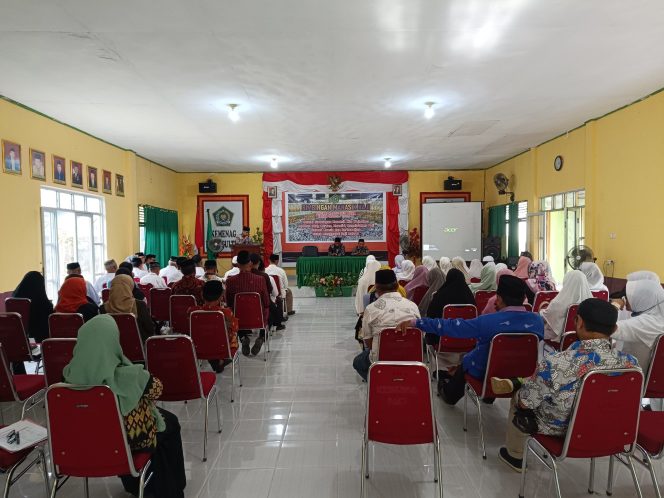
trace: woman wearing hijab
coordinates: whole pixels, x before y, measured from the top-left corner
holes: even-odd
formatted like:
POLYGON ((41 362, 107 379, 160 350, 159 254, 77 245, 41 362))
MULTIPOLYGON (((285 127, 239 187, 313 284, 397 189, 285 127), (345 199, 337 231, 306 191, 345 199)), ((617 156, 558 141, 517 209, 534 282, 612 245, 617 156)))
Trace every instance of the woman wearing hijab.
POLYGON ((365 266, 360 272, 359 277, 361 277, 363 275, 366 270, 366 269, 370 262, 375 261, 377 261, 376 260, 375 256, 371 255, 368 255, 366 258, 365 262, 365 266))
MULTIPOLYGON (((123 355, 119 340, 118 327, 111 316, 96 316, 80 328, 72 360, 62 371, 65 382, 77 385, 107 385, 117 397, 120 411, 124 418, 129 447, 133 451, 146 451, 152 453, 150 469, 153 475, 146 489, 146 494, 166 498, 183 498, 186 481, 180 427, 176 416, 155 406, 155 400, 160 397, 162 390, 161 382, 149 374, 142 365, 133 364, 123 355)), ((126 491, 138 496, 138 479, 130 476, 120 476, 126 491)))
POLYGON ((555 282, 551 274, 551 269, 549 263, 546 261, 538 261, 531 264, 529 270, 529 277, 525 282, 534 294, 541 291, 555 291, 556 287, 555 282))
POLYGON ((465 262, 462 258, 457 256, 453 258, 451 262, 453 267, 461 271, 464 276, 466 283, 470 283, 470 277, 468 271, 468 269, 465 262))
MULTIPOLYGON (((482 316, 483 315, 494 313, 497 311, 495 307, 496 297, 495 295, 488 299, 487 303, 483 310, 478 310, 482 316)), ((503 275, 507 275, 514 276, 514 274, 506 265, 502 264, 502 266, 499 271, 500 263, 496 267, 496 289, 500 279, 503 275)))
POLYGON ((421 265, 421 266, 416 267, 414 272, 413 277, 410 281, 405 287, 407 299, 412 300, 414 296, 414 292, 417 287, 423 286, 427 286, 427 275, 429 270, 425 266, 421 265))
POLYGON ((38 343, 49 337, 48 320, 49 315, 53 313, 54 309, 51 301, 48 299, 45 288, 45 281, 43 275, 36 271, 29 271, 23 278, 13 293, 12 297, 19 298, 26 298, 31 300, 30 306, 29 325, 29 329, 25 331, 28 336, 32 338, 38 343))
POLYGON ((519 278, 526 279, 529 277, 529 270, 532 260, 528 257, 523 255, 520 256, 518 261, 516 270, 514 271, 514 275, 519 278))
POLYGON ((592 298, 592 294, 585 275, 580 270, 571 270, 564 277, 562 287, 557 296, 551 301, 547 307, 539 312, 542 317, 544 322, 544 338, 550 340, 559 342, 564 332, 565 323, 569 306, 574 304, 578 304, 587 299, 592 298))
POLYGON ((373 261, 368 261, 366 266, 362 275, 358 280, 358 281, 355 299, 355 307, 358 315, 364 312, 365 304, 364 300, 369 291, 369 288, 375 284, 375 273, 381 268, 381 264, 374 259, 373 261))
POLYGON ((447 275, 448 271, 453 268, 450 258, 446 257, 441 257, 439 261, 439 266, 442 271, 444 275, 447 275))
POLYGON ((402 268, 401 267, 402 264, 405 259, 403 255, 401 254, 400 254, 395 257, 395 266, 396 267, 392 268, 398 278, 401 272, 402 268))
POLYGON ((132 313, 136 318, 141 338, 143 342, 155 333, 155 326, 145 302, 135 299, 133 295, 134 282, 132 278, 127 275, 117 275, 111 282, 108 301, 100 306, 100 313, 132 313))
POLYGON ((494 263, 487 263, 482 269, 480 275, 480 283, 471 283, 469 286, 472 292, 475 293, 480 290, 491 291, 495 291, 497 287, 496 267, 494 263))
POLYGON ((483 267, 482 262, 478 259, 472 259, 469 268, 469 275, 471 279, 479 279, 481 278, 481 274, 483 267))
POLYGON ((603 290, 608 292, 608 288, 604 284, 604 276, 602 272, 597 264, 593 262, 584 262, 580 264, 579 270, 585 274, 589 284, 591 291, 599 291, 603 290))
POLYGON ((58 293, 58 301, 55 308, 55 312, 60 313, 78 313, 82 315, 85 322, 86 322, 98 314, 98 307, 90 301, 87 297, 86 281, 79 275, 66 278, 58 293))
POLYGON ((401 271, 398 276, 398 281, 403 281, 410 282, 414 276, 415 268, 414 263, 410 260, 404 260, 401 266, 401 271))
POLYGON ((425 256, 422 260, 422 265, 427 268, 428 271, 431 271, 432 269, 437 267, 437 265, 434 258, 430 256, 425 256))
POLYGON ((438 291, 445 282, 445 274, 437 266, 430 270, 427 275, 426 284, 428 287, 427 291, 420 302, 418 306, 421 316, 425 316, 434 294, 438 291))

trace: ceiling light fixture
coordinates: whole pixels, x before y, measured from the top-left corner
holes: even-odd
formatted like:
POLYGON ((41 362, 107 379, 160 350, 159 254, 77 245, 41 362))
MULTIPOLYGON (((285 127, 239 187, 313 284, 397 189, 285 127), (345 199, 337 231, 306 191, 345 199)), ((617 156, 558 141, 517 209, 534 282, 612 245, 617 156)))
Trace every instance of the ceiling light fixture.
POLYGON ((274 169, 278 168, 278 159, 275 157, 273 157, 270 162, 270 167, 274 169))
POLYGON ((386 157, 384 161, 384 167, 386 168, 390 168, 392 164, 392 161, 390 157, 386 157))
POLYGON ((228 104, 227 106, 229 109, 228 114, 228 118, 233 122, 237 122, 240 118, 237 104, 228 104))
POLYGON ((435 112, 433 108, 435 104, 434 102, 425 102, 425 106, 426 106, 424 114, 425 119, 430 119, 434 116, 435 112))

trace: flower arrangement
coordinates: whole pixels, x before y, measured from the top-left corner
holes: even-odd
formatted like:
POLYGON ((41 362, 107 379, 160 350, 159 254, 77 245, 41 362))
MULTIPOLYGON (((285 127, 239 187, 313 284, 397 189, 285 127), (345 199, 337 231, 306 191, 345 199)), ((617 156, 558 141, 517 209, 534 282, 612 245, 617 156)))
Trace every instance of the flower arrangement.
POLYGON ((257 227, 255 233, 252 237, 254 243, 258 245, 262 245, 264 240, 264 235, 262 231, 261 232, 260 227, 257 227))
POLYGON ((416 227, 414 227, 408 234, 409 241, 408 256, 417 258, 421 257, 421 251, 420 236, 416 227))
POLYGON ((182 235, 180 242, 180 252, 183 257, 190 258, 194 255, 194 245, 191 241, 188 235, 182 235))
POLYGON ((342 295, 342 288, 352 288, 352 286, 357 284, 357 277, 350 274, 334 274, 322 275, 314 274, 309 276, 308 280, 305 285, 324 290, 324 296, 327 297, 338 296, 342 295))

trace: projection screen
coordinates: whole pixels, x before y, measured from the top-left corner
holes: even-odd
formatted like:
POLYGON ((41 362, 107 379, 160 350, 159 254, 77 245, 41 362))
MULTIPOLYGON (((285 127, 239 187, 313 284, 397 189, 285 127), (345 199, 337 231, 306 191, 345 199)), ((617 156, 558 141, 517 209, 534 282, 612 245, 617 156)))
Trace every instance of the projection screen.
POLYGON ((482 202, 446 202, 444 203, 428 203, 422 204, 422 227, 421 231, 423 252, 423 256, 431 256, 438 261, 443 255, 452 258, 458 255, 467 261, 477 258, 481 258, 482 251, 481 247, 482 237, 482 202))

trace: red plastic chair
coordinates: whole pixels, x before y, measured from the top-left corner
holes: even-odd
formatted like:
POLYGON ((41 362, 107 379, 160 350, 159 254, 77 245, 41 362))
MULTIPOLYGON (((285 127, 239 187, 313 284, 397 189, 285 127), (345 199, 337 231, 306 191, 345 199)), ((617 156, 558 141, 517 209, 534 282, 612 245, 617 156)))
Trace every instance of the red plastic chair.
POLYGON ((43 395, 46 386, 44 375, 38 374, 12 374, 10 368, 4 346, 0 342, 0 402, 18 402, 22 403, 22 411, 21 418, 23 418, 26 410, 38 402, 43 395))
POLYGON ((25 332, 29 331, 30 317, 30 312, 31 300, 27 298, 20 298, 10 297, 5 299, 5 312, 11 312, 18 313, 21 317, 23 324, 23 328, 25 332))
POLYGON ((549 303, 558 295, 558 291, 538 291, 535 295, 533 306, 533 312, 538 312, 544 307, 548 306, 548 302, 549 303))
POLYGON ((108 386, 78 386, 59 383, 49 387, 46 396, 46 408, 51 462, 54 475, 51 487, 51 498, 55 497, 58 489, 68 477, 81 477, 85 479, 84 483, 85 495, 89 497, 88 479, 124 475, 131 475, 139 478, 139 498, 144 497, 144 487, 149 479, 148 472, 151 456, 149 452, 131 453, 127 440, 123 417, 120 413, 116 397, 108 386))
POLYGON ((526 311, 531 312, 533 311, 533 308, 531 304, 529 303, 524 303, 523 306, 524 307, 526 311))
POLYGON ((148 309, 150 306, 150 300, 151 294, 150 296, 150 291, 153 287, 152 284, 145 284, 145 285, 138 283, 138 287, 145 296, 148 309))
POLYGON ((481 279, 476 277, 472 277, 470 280, 470 283, 480 283, 481 281, 481 279))
POLYGON ((266 324, 264 323, 263 308, 260 295, 254 292, 243 292, 235 295, 233 308, 235 317, 239 320, 239 330, 263 330, 265 334, 266 348, 264 352, 264 361, 267 361, 267 356, 269 352, 269 336, 266 324))
POLYGON ((49 316, 48 324, 49 326, 49 338, 77 338, 78 331, 84 323, 83 315, 76 313, 54 313, 49 316))
POLYGON ((173 333, 189 334, 189 321, 188 310, 192 307, 196 306, 196 301, 193 295, 170 295, 170 315, 169 321, 173 333))
POLYGON ((69 364, 73 357, 73 351, 78 339, 68 338, 63 338, 53 339, 49 338, 44 340, 41 345, 45 379, 47 387, 59 383, 63 381, 63 371, 65 366, 69 364))
POLYGON ((512 332, 514 333, 499 333, 492 338, 485 375, 484 379, 478 379, 467 374, 465 376, 464 419, 463 430, 467 432, 467 404, 469 397, 478 409, 478 421, 483 459, 486 459, 486 451, 485 447, 480 398, 511 398, 512 393, 499 395, 493 392, 490 381, 491 377, 512 378, 521 377, 530 377, 536 370, 538 358, 538 347, 539 339, 537 335, 530 333, 512 332))
POLYGON ((162 276, 162 280, 163 279, 165 284, 168 285, 168 278, 166 276, 162 276))
POLYGON ((576 325, 575 321, 578 310, 579 304, 573 304, 568 307, 563 333, 572 331, 576 331, 576 325))
POLYGON ((639 498, 641 493, 632 459, 637 436, 643 377, 642 371, 635 369, 617 369, 615 370, 595 370, 585 375, 581 380, 565 438, 538 434, 527 438, 524 448, 522 467, 521 487, 519 496, 523 498, 526 478, 528 457, 531 453, 554 474, 554 481, 557 498, 561 497, 557 466, 564 458, 591 458, 588 492, 593 495, 595 458, 610 456, 607 495, 612 495, 614 459, 629 467, 639 498))
POLYGON ((378 348, 378 361, 396 361, 423 362, 422 332, 416 328, 408 328, 405 334, 393 328, 387 328, 380 332, 378 348))
POLYGON ((580 340, 576 332, 574 330, 569 332, 565 332, 562 337, 559 346, 559 351, 564 351, 568 349, 571 345, 580 340))
POLYGON ((5 313, 0 313, 0 342, 3 346, 7 359, 11 363, 21 363, 29 361, 34 361, 28 339, 24 330, 22 316, 15 312, 7 312, 5 313))
POLYGON ((120 342, 124 356, 131 361, 135 363, 143 363, 145 360, 143 345, 138 326, 135 316, 131 313, 110 313, 117 325, 119 330, 119 336, 120 342))
POLYGON ((110 289, 109 289, 105 287, 105 288, 102 289, 101 297, 102 301, 102 303, 104 303, 108 302, 110 295, 110 289))
POLYGON ((573 304, 568 307, 563 331, 560 342, 549 339, 545 339, 545 343, 552 347, 555 350, 563 351, 567 349, 575 342, 579 340, 576 334, 576 326, 575 319, 578 309, 579 304, 573 304))
POLYGON ((492 297, 496 295, 496 291, 478 290, 475 294, 475 302, 477 310, 484 310, 488 302, 492 297))
POLYGON ((216 374, 212 372, 200 372, 198 366, 193 343, 190 337, 183 335, 163 335, 150 337, 146 342, 146 367, 151 374, 163 383, 163 391, 159 401, 172 402, 199 399, 205 400, 204 442, 203 451, 203 461, 206 461, 208 417, 210 399, 214 398, 217 412, 218 432, 221 433, 222 429, 217 395, 216 374))
POLYGON ((417 362, 378 362, 371 364, 368 377, 367 411, 362 451, 362 459, 361 496, 365 496, 365 478, 369 479, 369 442, 400 445, 434 444, 434 481, 438 483, 439 495, 442 498, 443 492, 439 437, 434 413, 429 380, 429 371, 424 364, 417 362))
POLYGON ((172 294, 172 290, 169 288, 160 289, 158 288, 154 288, 149 291, 150 297, 150 310, 152 319, 158 322, 168 322, 170 319, 170 298, 172 294))
MULTIPOLYGON (((461 354, 466 353, 474 349, 477 343, 477 339, 471 339, 455 338, 444 336, 440 336, 435 357, 436 371, 440 370, 437 353, 457 353, 461 354)), ((460 304, 444 305, 442 318, 447 319, 473 319, 477 317, 478 313, 477 309, 474 305, 460 304)))
POLYGON ((413 291, 412 302, 416 304, 417 305, 419 305, 422 299, 428 290, 428 286, 422 285, 424 286, 419 286, 414 289, 413 291))
POLYGON ((609 300, 609 292, 605 290, 599 290, 597 291, 591 291, 593 297, 607 301, 609 300))
POLYGON ((226 328, 226 324, 223 313, 219 311, 205 311, 201 310, 192 312, 190 316, 190 335, 195 349, 196 355, 199 360, 224 360, 228 359, 232 360, 232 373, 231 402, 234 402, 235 380, 236 375, 235 371, 237 363, 238 371, 238 381, 241 388, 242 385, 240 377, 239 358, 239 348, 231 348, 229 335, 226 328))

